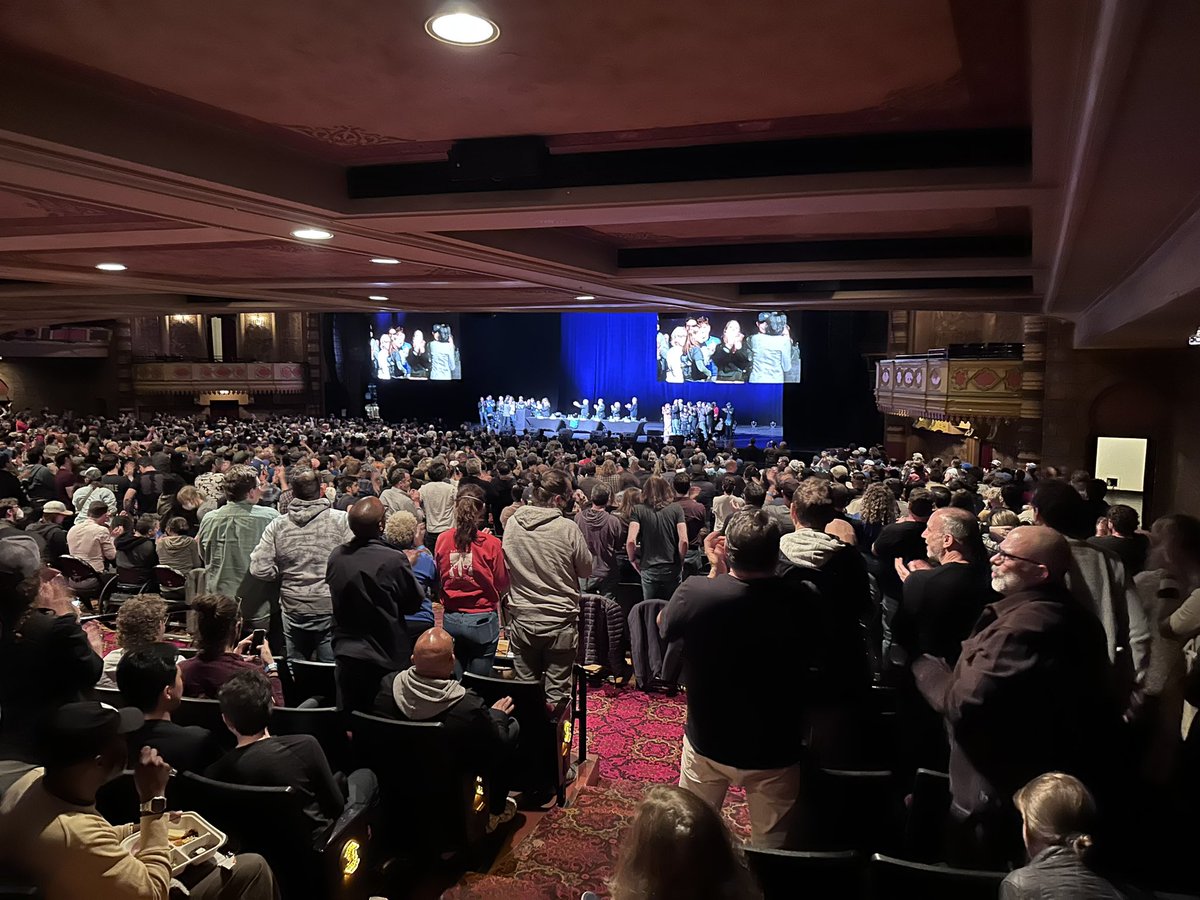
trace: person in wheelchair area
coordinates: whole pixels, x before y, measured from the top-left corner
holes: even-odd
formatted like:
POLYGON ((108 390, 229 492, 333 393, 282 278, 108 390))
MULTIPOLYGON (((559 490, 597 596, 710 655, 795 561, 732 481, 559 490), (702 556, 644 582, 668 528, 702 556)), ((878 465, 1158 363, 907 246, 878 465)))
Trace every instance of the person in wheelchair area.
POLYGON ((237 745, 205 770, 204 776, 225 783, 264 787, 293 787, 307 793, 311 798, 304 811, 313 825, 314 839, 319 838, 338 820, 347 807, 373 804, 378 794, 378 779, 369 769, 358 769, 346 776, 333 773, 320 743, 313 735, 270 735, 268 725, 273 700, 271 682, 262 672, 248 670, 236 674, 221 687, 218 698, 224 723, 237 740, 237 745))
POLYGON ((455 662, 454 638, 442 628, 434 627, 424 632, 415 643, 411 667, 384 677, 373 710, 377 715, 417 722, 441 722, 461 740, 457 745, 470 748, 471 758, 461 760, 464 765, 481 768, 488 779, 490 794, 489 832, 512 819, 517 811, 516 802, 507 796, 512 760, 519 736, 518 722, 511 716, 514 706, 511 697, 500 698, 489 709, 480 697, 454 679, 455 662))

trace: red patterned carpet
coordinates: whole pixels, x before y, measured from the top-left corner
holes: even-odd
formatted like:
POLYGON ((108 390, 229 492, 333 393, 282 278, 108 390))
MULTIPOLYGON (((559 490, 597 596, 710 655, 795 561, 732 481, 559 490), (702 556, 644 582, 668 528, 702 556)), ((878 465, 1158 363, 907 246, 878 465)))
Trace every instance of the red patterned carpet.
MULTIPOLYGON (((588 752, 600 758, 600 784, 582 789, 570 807, 552 810, 525 840, 497 862, 486 876, 473 875, 443 897, 459 900, 512 897, 527 900, 555 900, 562 897, 576 898, 587 889, 608 897, 606 885, 613 873, 620 843, 646 790, 654 783, 677 783, 686 704, 683 694, 674 698, 606 685, 588 692, 588 752)), ((748 813, 741 790, 731 791, 723 811, 732 831, 745 840, 749 835, 748 813)))

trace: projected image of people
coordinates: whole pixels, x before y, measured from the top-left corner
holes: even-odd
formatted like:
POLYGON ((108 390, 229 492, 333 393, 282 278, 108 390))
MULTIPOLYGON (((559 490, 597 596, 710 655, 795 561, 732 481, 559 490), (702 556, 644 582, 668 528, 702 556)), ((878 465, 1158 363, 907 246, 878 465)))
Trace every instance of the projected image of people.
POLYGON ((657 362, 658 380, 667 382, 778 383, 799 382, 801 365, 799 347, 785 312, 759 312, 752 321, 747 314, 733 315, 660 316, 657 338, 657 362), (752 327, 744 327, 742 322, 752 322, 752 327))
POLYGON ((370 351, 376 378, 380 380, 420 380, 437 381, 456 380, 461 377, 461 357, 454 333, 458 323, 431 317, 393 313, 377 317, 371 326, 370 351))

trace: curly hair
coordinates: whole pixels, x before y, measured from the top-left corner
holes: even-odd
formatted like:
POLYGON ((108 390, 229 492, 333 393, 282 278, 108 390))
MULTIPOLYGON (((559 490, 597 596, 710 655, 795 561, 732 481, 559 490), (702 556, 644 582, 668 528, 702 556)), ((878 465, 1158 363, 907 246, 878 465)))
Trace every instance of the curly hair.
POLYGON ((387 540, 403 549, 408 549, 413 547, 417 530, 417 518, 410 512, 402 510, 390 514, 386 521, 384 535, 387 540))
POLYGON ((122 604, 116 618, 117 640, 119 646, 128 652, 159 642, 167 620, 167 604, 158 594, 142 594, 130 598, 122 604))
POLYGON ((896 502, 895 497, 891 490, 884 484, 877 483, 868 486, 862 495, 861 517, 864 522, 872 524, 888 525, 896 522, 896 502))

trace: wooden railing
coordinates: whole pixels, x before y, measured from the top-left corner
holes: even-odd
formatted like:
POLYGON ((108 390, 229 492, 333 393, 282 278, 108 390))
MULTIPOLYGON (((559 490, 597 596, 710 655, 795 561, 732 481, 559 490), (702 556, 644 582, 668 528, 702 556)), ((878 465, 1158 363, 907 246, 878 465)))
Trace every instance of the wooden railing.
POLYGON ((296 362, 139 362, 133 366, 134 388, 137 393, 208 393, 223 391, 251 393, 299 393, 307 390, 306 365, 296 362))

